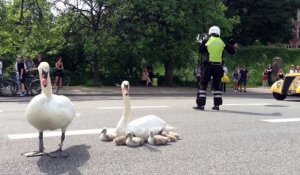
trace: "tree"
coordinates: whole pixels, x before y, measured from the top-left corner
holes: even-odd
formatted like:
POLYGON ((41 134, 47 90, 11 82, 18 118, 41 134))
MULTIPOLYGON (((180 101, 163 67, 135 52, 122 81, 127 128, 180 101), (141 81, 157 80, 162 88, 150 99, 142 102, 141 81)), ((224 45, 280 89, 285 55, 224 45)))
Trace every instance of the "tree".
POLYGON ((115 32, 120 40, 119 45, 126 44, 128 40, 131 44, 129 49, 132 53, 133 56, 137 55, 144 59, 149 63, 154 63, 156 62, 163 63, 165 70, 165 85, 172 85, 173 81, 173 72, 175 68, 186 64, 192 53, 195 48, 195 39, 198 33, 206 33, 210 25, 216 25, 220 26, 225 34, 230 32, 234 20, 226 19, 224 15, 226 8, 222 2, 216 0, 212 1, 208 0, 201 1, 195 0, 169 0, 165 1, 153 0, 125 0, 117 6, 115 12, 112 17, 113 24, 115 32))
POLYGON ((225 3, 229 9, 227 15, 229 16, 236 15, 240 16, 240 24, 234 29, 236 40, 240 43, 246 45, 250 45, 257 41, 264 44, 273 43, 287 43, 291 37, 292 24, 292 20, 294 13, 295 9, 294 2, 289 0, 273 1, 275 0, 259 0, 261 1, 253 0, 226 0, 225 3))
POLYGON ((65 13, 73 13, 74 17, 71 22, 68 23, 72 25, 70 25, 69 30, 74 30, 77 32, 84 32, 84 38, 83 36, 84 43, 84 47, 85 55, 92 58, 93 72, 93 79, 94 85, 99 85, 100 69, 101 55, 99 51, 99 45, 102 41, 100 40, 102 31, 105 25, 106 18, 107 14, 108 16, 109 6, 107 2, 102 0, 76 0, 72 1, 66 0, 55 0, 53 4, 62 3, 66 5, 67 9, 65 13))

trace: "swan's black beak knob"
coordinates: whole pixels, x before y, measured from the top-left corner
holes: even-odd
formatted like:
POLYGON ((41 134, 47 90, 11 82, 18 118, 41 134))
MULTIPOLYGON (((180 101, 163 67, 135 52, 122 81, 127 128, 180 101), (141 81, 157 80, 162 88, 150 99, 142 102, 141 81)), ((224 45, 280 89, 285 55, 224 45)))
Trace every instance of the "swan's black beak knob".
POLYGON ((48 83, 47 77, 48 79, 48 74, 49 72, 42 70, 41 83, 43 87, 47 87, 48 83))
POLYGON ((48 72, 47 72, 43 70, 42 71, 42 78, 43 78, 47 79, 48 75, 48 72))

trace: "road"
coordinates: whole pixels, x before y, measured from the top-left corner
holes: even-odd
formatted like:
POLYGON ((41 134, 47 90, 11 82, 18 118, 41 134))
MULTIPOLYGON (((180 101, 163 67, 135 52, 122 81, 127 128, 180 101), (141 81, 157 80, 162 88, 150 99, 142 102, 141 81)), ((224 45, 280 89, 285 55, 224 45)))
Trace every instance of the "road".
MULTIPOLYGON (((115 127, 122 114, 122 99, 118 96, 109 96, 88 98, 84 96, 71 96, 78 115, 69 126, 68 131, 77 132, 67 136, 63 148, 71 155, 66 159, 57 159, 46 156, 30 158, 19 155, 25 152, 36 150, 38 138, 27 138, 30 133, 38 132, 25 121, 24 113, 30 97, 22 101, 0 102, 0 174, 86 174, 90 175, 97 174, 185 174, 189 175, 202 174, 300 174, 300 133, 299 98, 289 98, 284 101, 277 101, 267 94, 261 95, 229 95, 224 97, 224 104, 219 111, 212 111, 212 97, 208 97, 206 111, 198 111, 191 109, 196 100, 190 96, 168 96, 164 97, 154 96, 131 96, 133 118, 149 114, 154 114, 161 117, 170 125, 176 127, 178 132, 182 135, 182 140, 165 146, 158 147, 146 145, 136 148, 131 148, 124 146, 116 146, 111 142, 100 142, 98 133, 99 129, 105 127, 115 127)), ((60 140, 60 136, 44 137, 46 151, 52 151, 57 149, 60 140)))

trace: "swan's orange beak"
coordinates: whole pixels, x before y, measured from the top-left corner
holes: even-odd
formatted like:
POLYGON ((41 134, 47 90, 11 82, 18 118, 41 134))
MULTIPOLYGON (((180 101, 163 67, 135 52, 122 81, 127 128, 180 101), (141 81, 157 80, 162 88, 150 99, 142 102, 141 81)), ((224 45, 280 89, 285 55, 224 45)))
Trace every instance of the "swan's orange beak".
POLYGON ((47 81, 48 76, 48 72, 47 72, 43 70, 42 71, 41 84, 43 87, 47 87, 48 83, 48 79, 47 81))

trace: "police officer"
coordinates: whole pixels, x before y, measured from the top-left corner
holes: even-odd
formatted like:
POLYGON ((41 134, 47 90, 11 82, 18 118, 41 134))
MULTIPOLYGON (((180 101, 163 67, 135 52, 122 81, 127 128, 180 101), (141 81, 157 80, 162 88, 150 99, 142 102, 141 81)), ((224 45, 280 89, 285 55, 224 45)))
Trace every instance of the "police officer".
POLYGON ((203 76, 201 80, 200 87, 197 94, 197 100, 196 98, 197 107, 193 107, 196 109, 203 110, 206 103, 206 99, 207 91, 206 93, 207 86, 212 76, 213 80, 212 86, 213 86, 214 105, 212 109, 215 110, 219 110, 219 106, 222 105, 222 92, 220 89, 220 84, 223 74, 222 61, 223 63, 222 57, 224 49, 231 54, 235 54, 235 47, 223 41, 220 37, 220 28, 216 26, 212 26, 209 30, 209 37, 206 39, 204 39, 200 46, 199 50, 204 60, 203 65, 203 76))

